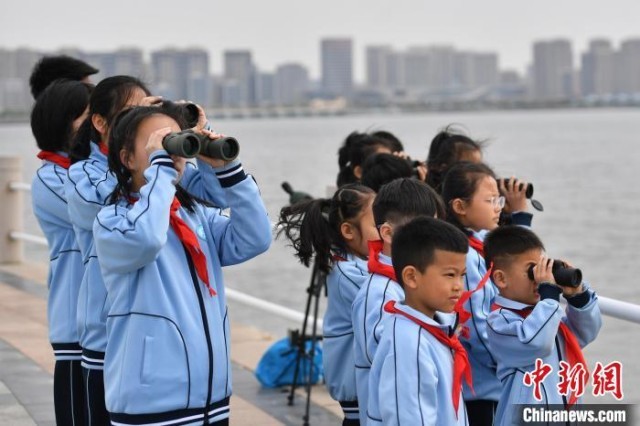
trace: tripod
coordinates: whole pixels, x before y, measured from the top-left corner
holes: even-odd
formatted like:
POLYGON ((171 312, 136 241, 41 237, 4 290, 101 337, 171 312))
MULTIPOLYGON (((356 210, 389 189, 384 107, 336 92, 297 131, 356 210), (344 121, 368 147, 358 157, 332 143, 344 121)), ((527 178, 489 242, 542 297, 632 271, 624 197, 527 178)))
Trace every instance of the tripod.
POLYGON ((309 285, 307 289, 308 296, 306 304, 305 315, 302 326, 302 330, 292 330, 290 339, 293 345, 297 346, 296 363, 294 373, 293 383, 288 398, 288 405, 292 406, 294 403, 295 391, 297 387, 297 382, 300 371, 300 363, 302 359, 307 359, 309 363, 309 370, 305 385, 307 395, 305 413, 303 419, 303 426, 309 426, 309 418, 311 391, 311 384, 313 376, 315 351, 315 346, 316 342, 322 340, 322 335, 318 336, 317 329, 317 324, 320 294, 324 287, 326 297, 326 273, 320 270, 316 261, 314 261, 309 285), (314 306, 313 320, 313 324, 311 328, 311 336, 307 335, 307 327, 312 301, 314 306), (306 342, 311 341, 311 347, 308 353, 306 349, 306 342))

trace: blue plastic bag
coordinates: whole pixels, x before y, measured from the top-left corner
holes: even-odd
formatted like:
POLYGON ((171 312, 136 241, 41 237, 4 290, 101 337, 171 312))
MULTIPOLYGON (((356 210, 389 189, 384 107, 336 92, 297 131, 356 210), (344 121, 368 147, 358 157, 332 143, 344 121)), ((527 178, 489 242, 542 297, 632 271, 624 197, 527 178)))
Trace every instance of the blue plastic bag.
MULTIPOLYGON (((296 357, 298 352, 298 348, 292 345, 288 337, 277 341, 269 347, 260 360, 255 371, 255 376, 262 385, 266 387, 271 388, 293 384, 296 361, 296 357)), ((297 385, 305 384, 309 375, 310 365, 311 340, 305 341, 305 349, 307 356, 301 356, 297 380, 297 385)), ((317 384, 323 374, 322 351, 320 343, 316 341, 313 368, 313 374, 311 378, 311 384, 317 384)))

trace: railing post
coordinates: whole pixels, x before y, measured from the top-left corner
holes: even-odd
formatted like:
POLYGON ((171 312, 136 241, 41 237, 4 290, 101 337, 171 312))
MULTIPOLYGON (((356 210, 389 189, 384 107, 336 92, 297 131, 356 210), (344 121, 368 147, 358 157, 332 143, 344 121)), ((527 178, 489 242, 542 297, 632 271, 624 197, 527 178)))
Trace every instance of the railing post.
POLYGON ((22 159, 19 157, 10 157, 0 156, 0 263, 23 262, 23 245, 22 241, 10 238, 9 233, 12 231, 22 231, 23 227, 23 199, 21 191, 12 190, 8 184, 12 181, 16 182, 22 180, 22 159))

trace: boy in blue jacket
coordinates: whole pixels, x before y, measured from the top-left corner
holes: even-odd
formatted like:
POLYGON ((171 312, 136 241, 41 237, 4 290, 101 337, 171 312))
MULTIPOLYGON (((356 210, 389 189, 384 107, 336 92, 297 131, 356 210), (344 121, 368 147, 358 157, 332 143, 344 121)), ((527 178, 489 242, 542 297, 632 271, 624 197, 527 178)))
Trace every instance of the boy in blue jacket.
POLYGON ((561 363, 566 362, 570 368, 582 368, 586 373, 587 367, 581 349, 595 339, 601 327, 601 317, 596 295, 584 282, 575 287, 556 285, 553 270, 553 260, 545 256, 543 244, 533 232, 525 228, 516 226, 503 226, 489 233, 485 240, 485 255, 487 262, 494 262, 492 278, 500 293, 495 299, 493 310, 488 318, 488 338, 489 348, 497 363, 497 374, 503 385, 497 411, 496 424, 503 425, 515 424, 522 420, 517 404, 561 404, 568 408, 578 401, 577 395, 570 391, 566 396, 558 390, 561 363), (537 387, 528 380, 541 364, 552 368, 537 387), (568 304, 565 312, 560 306, 559 299, 562 293, 568 304), (529 275, 532 269, 533 279, 529 275))
POLYGON ((396 279, 391 260, 391 243, 395 227, 399 226, 418 216, 444 216, 443 207, 439 196, 426 183, 410 178, 400 178, 382 186, 373 203, 373 215, 381 240, 369 242, 369 250, 368 269, 371 274, 369 278, 359 289, 352 306, 352 318, 354 334, 354 356, 356 371, 356 387, 360 410, 361 424, 366 424, 369 388, 368 383, 369 372, 384 326, 382 320, 387 314, 382 307, 390 300, 404 300, 404 293, 396 279))
POLYGON ((385 328, 380 340, 374 359, 369 380, 369 399, 368 412, 370 425, 467 425, 467 416, 462 395, 462 379, 471 387, 471 368, 465 349, 454 333, 456 324, 455 315, 450 315, 464 290, 463 279, 466 269, 465 259, 468 248, 467 238, 462 232, 446 222, 428 217, 418 217, 400 228, 394 236, 392 245, 395 273, 405 292, 405 301, 388 301, 383 309, 392 316, 385 319, 385 328))

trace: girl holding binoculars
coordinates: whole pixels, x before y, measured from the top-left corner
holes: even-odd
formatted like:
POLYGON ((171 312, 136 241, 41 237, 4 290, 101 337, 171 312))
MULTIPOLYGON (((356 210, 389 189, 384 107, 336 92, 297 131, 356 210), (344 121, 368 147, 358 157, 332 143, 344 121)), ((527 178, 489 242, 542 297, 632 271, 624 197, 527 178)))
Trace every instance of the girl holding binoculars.
MULTIPOLYGON (((186 159, 166 153, 161 142, 168 133, 180 131, 179 118, 155 107, 137 107, 124 112, 117 118, 110 135, 109 165, 118 181, 111 204, 101 210, 94 224, 96 249, 111 304, 107 322, 108 338, 105 362, 105 382, 106 402, 112 421, 119 424, 228 424, 231 389, 229 342, 229 323, 221 267, 246 261, 267 250, 271 241, 271 226, 255 181, 246 174, 238 160, 227 162, 217 159, 205 159, 214 169, 233 214, 229 218, 220 209, 204 205, 181 187, 179 181, 185 170, 186 159)), ((204 131, 212 140, 216 134, 204 131)))

